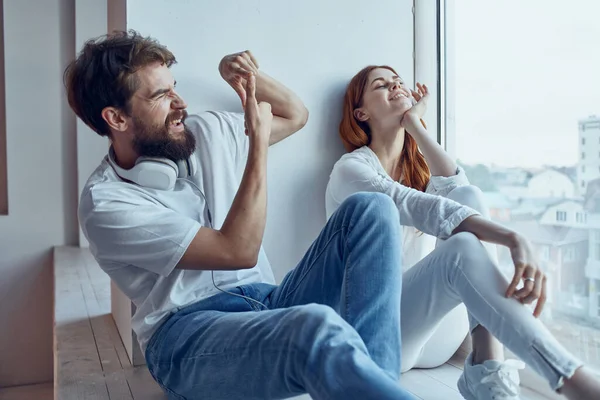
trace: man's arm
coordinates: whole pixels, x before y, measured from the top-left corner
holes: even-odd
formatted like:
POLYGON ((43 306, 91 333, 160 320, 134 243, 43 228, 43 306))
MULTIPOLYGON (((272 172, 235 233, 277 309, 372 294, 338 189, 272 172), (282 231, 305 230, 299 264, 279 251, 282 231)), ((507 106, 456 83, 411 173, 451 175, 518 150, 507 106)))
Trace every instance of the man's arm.
POLYGON ((262 242, 266 220, 266 212, 267 186, 266 177, 268 142, 273 118, 269 104, 265 102, 258 104, 255 95, 256 79, 252 77, 246 82, 246 90, 248 94, 245 109, 245 116, 250 145, 248 158, 244 174, 238 191, 221 229, 217 230, 202 227, 198 232, 184 254, 177 267, 181 269, 210 270, 231 270, 252 268, 256 265, 260 248, 262 242))
POLYGON ((246 101, 246 92, 244 87, 247 77, 251 74, 256 75, 256 98, 258 102, 266 102, 272 105, 273 120, 269 145, 275 144, 301 129, 306 123, 308 119, 308 111, 299 97, 288 88, 263 72, 259 70, 258 63, 249 50, 225 56, 220 63, 219 70, 225 81, 229 83, 240 97, 244 106, 246 101))
POLYGON ((272 145, 286 138, 304 127, 308 119, 308 111, 299 97, 293 92, 282 84, 261 71, 258 73, 256 97, 259 102, 264 101, 271 104, 274 117, 270 136, 269 145, 272 145))

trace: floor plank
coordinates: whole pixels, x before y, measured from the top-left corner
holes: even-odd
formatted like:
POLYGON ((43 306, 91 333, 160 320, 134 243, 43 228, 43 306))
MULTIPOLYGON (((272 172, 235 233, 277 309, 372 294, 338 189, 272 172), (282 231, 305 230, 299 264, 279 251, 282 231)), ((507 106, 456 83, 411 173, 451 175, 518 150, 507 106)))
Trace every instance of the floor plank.
POLYGON ((98 353, 94 345, 94 336, 92 326, 88 317, 88 313, 78 271, 81 264, 80 252, 72 248, 56 248, 54 254, 55 296, 55 305, 54 326, 56 394, 57 399, 75 399, 110 400, 98 353))
POLYGON ((413 393, 420 398, 424 400, 464 400, 456 389, 453 389, 427 374, 423 370, 415 369, 402 374, 400 381, 400 384, 406 389, 413 393))
POLYGON ((166 397, 164 393, 153 379, 146 367, 127 367, 125 370, 125 374, 135 400, 166 400, 166 397))
POLYGON ((457 390, 457 382, 459 378, 462 373, 462 370, 452 365, 448 364, 445 364, 439 367, 430 369, 421 369, 420 371, 441 383, 454 390, 457 390))
POLYGON ((55 331, 56 399, 65 400, 107 400, 166 399, 165 395, 149 374, 146 368, 132 368, 110 312, 110 281, 107 275, 100 269, 87 250, 75 248, 62 247, 55 250, 55 331))
MULTIPOLYGON (((100 361, 100 365, 104 374, 106 384, 110 399, 134 400, 126 379, 125 374, 107 326, 107 310, 102 308, 97 295, 90 280, 89 266, 87 266, 84 259, 84 264, 79 270, 81 286, 88 313, 88 317, 90 321, 97 351, 100 361)), ((104 282, 107 286, 110 283, 104 282)))

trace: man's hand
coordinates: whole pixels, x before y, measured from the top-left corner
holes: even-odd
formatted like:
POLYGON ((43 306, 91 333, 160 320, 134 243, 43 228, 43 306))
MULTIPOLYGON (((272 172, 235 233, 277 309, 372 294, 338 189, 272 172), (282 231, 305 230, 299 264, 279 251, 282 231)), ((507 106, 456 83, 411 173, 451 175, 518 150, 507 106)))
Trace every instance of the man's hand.
POLYGON ((271 133, 273 118, 270 104, 266 102, 262 102, 258 103, 256 97, 256 79, 254 75, 250 74, 246 81, 244 92, 247 98, 245 102, 245 121, 246 133, 249 137, 251 141, 255 140, 260 142, 261 141, 268 145, 271 133))
POLYGON ((515 273, 512 281, 506 293, 507 298, 513 296, 525 304, 529 304, 538 299, 534 314, 537 318, 541 313, 546 301, 546 277, 538 266, 533 254, 531 247, 528 241, 521 237, 517 237, 515 244, 509 247, 515 267, 515 273), (516 290, 517 286, 522 279, 525 282, 523 288, 516 290))
POLYGON ((222 77, 236 92, 240 97, 243 107, 246 107, 247 93, 245 89, 247 81, 250 75, 258 75, 259 64, 250 51, 243 51, 245 52, 236 53, 225 56, 221 61, 219 65, 219 71, 222 77))
POLYGON ((402 119, 401 124, 409 134, 413 135, 418 134, 423 125, 421 124, 421 120, 427 109, 427 103, 429 99, 429 92, 427 86, 417 83, 417 91, 411 90, 411 93, 416 102, 411 109, 408 110, 404 115, 402 119))

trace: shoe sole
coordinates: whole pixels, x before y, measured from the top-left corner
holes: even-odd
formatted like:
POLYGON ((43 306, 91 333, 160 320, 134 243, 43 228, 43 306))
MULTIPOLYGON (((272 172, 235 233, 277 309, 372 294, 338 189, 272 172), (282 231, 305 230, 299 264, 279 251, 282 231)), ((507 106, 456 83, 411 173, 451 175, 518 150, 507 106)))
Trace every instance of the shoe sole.
POLYGON ((460 377, 457 383, 457 387, 459 392, 463 397, 466 400, 477 400, 477 398, 471 394, 468 388, 466 381, 466 379, 463 372, 460 377))

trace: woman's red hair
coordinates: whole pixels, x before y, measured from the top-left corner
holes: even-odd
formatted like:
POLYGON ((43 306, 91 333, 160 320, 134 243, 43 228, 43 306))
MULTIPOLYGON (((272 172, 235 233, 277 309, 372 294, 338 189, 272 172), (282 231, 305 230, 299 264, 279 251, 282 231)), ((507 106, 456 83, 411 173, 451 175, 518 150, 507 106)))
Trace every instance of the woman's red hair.
MULTIPOLYGON (((395 70, 388 66, 368 66, 363 69, 353 77, 349 84, 345 94, 343 109, 343 116, 339 128, 339 133, 345 148, 349 152, 366 145, 369 145, 371 141, 370 129, 367 123, 359 121, 354 117, 354 110, 362 106, 362 100, 367 84, 368 77, 371 71, 380 68, 385 68, 397 74, 395 70)), ((400 168, 403 177, 401 183, 406 186, 411 187, 420 191, 425 191, 430 178, 430 171, 423 155, 419 150, 416 142, 410 134, 406 133, 403 147, 400 159, 400 168)))

